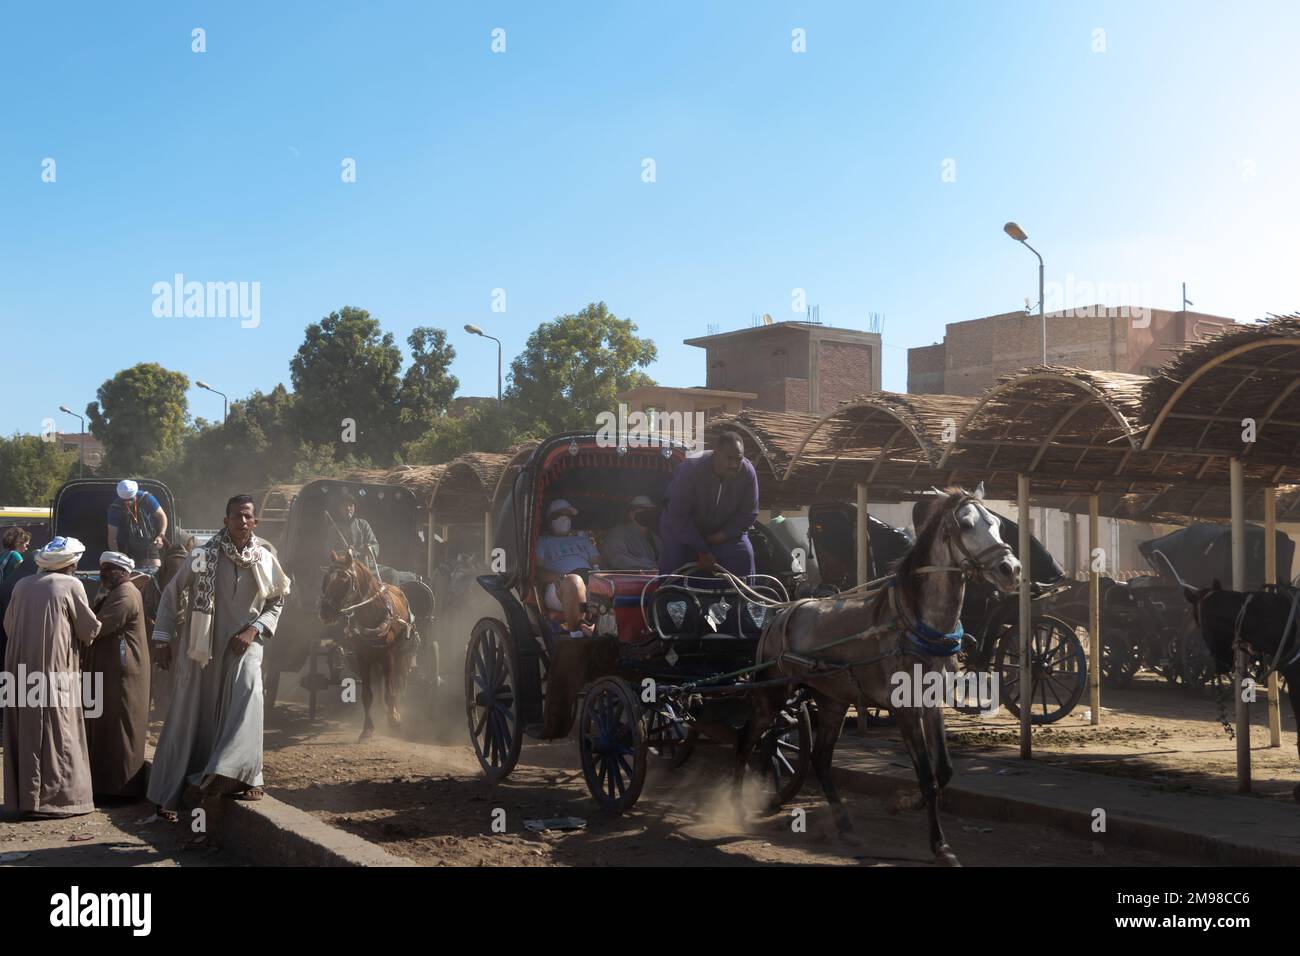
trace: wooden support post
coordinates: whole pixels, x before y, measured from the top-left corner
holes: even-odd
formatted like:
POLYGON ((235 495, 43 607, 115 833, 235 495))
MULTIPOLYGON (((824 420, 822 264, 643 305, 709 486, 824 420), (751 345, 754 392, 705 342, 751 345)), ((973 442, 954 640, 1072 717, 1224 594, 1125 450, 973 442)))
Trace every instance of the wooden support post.
POLYGON ((1099 496, 1094 494, 1089 496, 1088 537, 1089 599, 1089 663, 1090 723, 1094 726, 1100 725, 1100 682, 1101 648, 1099 594, 1100 570, 1094 567, 1094 553, 1099 547, 1099 496))
MULTIPOLYGON (((1265 542, 1265 585, 1277 584, 1276 522, 1276 488, 1270 485, 1264 489, 1263 499, 1264 507, 1265 542)), ((1267 706, 1270 747, 1281 747, 1280 688, 1279 674, 1274 671, 1269 673, 1268 684, 1268 701, 1267 706)))
MULTIPOLYGON (((1249 704, 1242 697, 1247 670, 1245 650, 1239 649, 1235 655, 1232 690, 1234 697, 1236 725, 1236 752, 1238 793, 1248 793, 1251 789, 1249 704)), ((1244 471, 1242 460, 1234 457, 1230 461, 1230 488, 1233 591, 1244 591, 1246 586, 1246 565, 1244 471)))
POLYGON ((491 561, 492 539, 491 513, 490 509, 484 513, 484 562, 490 569, 491 561))
POLYGON ((856 556, 857 584, 862 584, 871 580, 868 510, 868 484, 859 482, 856 486, 856 556))
POLYGON ((1020 473, 1017 477, 1017 494, 1019 534, 1018 539, 1018 552, 1021 564, 1021 577, 1019 597, 1019 661, 1020 755, 1022 759, 1031 759, 1032 753, 1031 722, 1032 694, 1032 671, 1030 655, 1031 643, 1031 615, 1030 587, 1032 578, 1030 532, 1029 493, 1029 477, 1020 473))

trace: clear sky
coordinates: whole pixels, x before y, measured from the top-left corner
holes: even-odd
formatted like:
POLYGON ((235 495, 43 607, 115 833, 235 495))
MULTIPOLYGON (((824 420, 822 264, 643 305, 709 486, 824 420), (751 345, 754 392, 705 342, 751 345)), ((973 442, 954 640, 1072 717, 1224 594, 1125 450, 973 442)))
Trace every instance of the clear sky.
MULTIPOLYGON (((1046 258, 1048 282, 1105 284, 1146 305, 1176 309, 1183 279, 1196 309, 1243 319, 1300 309, 1300 99, 1294 67, 1300 3, 882 3, 835 2, 371 3, 7 3, 0 10, 0 305, 6 377, 0 432, 36 432, 47 415, 75 431, 59 404, 81 409, 115 370, 150 359, 239 396, 288 381, 288 363, 308 323, 345 304, 368 308, 399 341, 417 324, 448 328, 464 395, 495 391, 495 346, 460 330, 469 321, 504 339, 507 363, 539 322, 601 299, 658 343, 660 360, 649 372, 666 385, 704 384, 704 354, 681 339, 748 326, 754 313, 792 319, 792 289, 804 289, 826 324, 861 328, 870 312, 884 313, 885 388, 905 389, 907 347, 937 341, 945 323, 1018 308, 1037 292, 1035 260, 1000 231, 1004 220, 1017 219, 1046 258), (180 273, 188 280, 261 283, 260 325, 242 329, 237 318, 155 318, 153 285, 180 273), (192 52, 192 29, 206 30, 206 53, 192 52), (356 160, 356 183, 340 181, 344 159, 356 160), (791 52, 794 29, 806 30, 806 53, 791 52), (506 290, 506 312, 492 312, 493 289, 506 290), (491 52, 493 29, 505 30, 505 53, 491 52), (642 182, 645 158, 654 159, 656 182, 642 182), (55 160, 55 182, 41 181, 46 158, 55 160)), ((219 397, 193 390, 191 412, 219 416, 219 397)))

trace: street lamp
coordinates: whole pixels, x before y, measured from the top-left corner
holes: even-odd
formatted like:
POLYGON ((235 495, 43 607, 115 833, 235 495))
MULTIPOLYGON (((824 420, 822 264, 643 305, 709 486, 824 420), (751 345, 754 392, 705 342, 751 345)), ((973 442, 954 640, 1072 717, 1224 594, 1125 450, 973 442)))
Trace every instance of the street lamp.
POLYGON ((1027 235, 1019 225, 1013 221, 1005 224, 1003 228, 1008 236, 1024 245, 1038 258, 1039 266, 1039 312, 1041 331, 1041 363, 1047 365, 1046 340, 1046 330, 1044 306, 1044 268, 1042 256, 1027 242, 1027 235))
POLYGON ((74 412, 64 404, 58 407, 60 411, 78 418, 80 422, 80 439, 79 478, 84 477, 85 425, 85 421, 84 417, 74 412))
MULTIPOLYGON (((1044 289, 1044 266, 1042 257, 1027 241, 1027 234, 1016 222, 1010 221, 1004 224, 1004 232, 1014 240, 1021 243, 1037 257, 1039 264, 1039 299, 1038 306, 1040 322, 1040 339, 1041 345, 1040 360, 1042 365, 1047 365, 1044 289)), ((1043 505, 1040 509, 1039 521, 1043 546, 1048 547, 1047 507, 1043 505)))
POLYGON ((217 390, 201 380, 197 380, 195 384, 199 388, 210 391, 222 396, 223 400, 223 424, 225 423, 228 411, 228 403, 227 396, 223 393, 217 390))
POLYGON ((468 333, 490 339, 496 342, 498 346, 498 374, 497 393, 498 403, 500 404, 502 400, 502 348, 500 340, 483 332, 478 326, 470 324, 464 324, 464 330, 468 333))

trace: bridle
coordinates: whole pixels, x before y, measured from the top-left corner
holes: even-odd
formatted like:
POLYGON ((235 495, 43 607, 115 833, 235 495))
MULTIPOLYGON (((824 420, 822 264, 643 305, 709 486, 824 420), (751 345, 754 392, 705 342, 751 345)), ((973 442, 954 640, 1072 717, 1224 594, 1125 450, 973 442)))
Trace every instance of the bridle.
POLYGON ((982 577, 987 581, 989 573, 996 564, 1013 553, 1012 548, 1005 542, 1000 540, 973 554, 963 540, 963 531, 956 515, 968 504, 972 504, 981 512, 985 511, 979 499, 972 495, 964 494, 943 515, 943 540, 949 545, 950 553, 954 549, 962 555, 958 565, 929 565, 914 569, 912 573, 957 573, 968 579, 982 577))
MULTIPOLYGON (((345 622, 344 629, 347 636, 375 641, 387 634, 392 628, 394 620, 393 608, 385 585, 379 581, 377 589, 360 601, 343 607, 336 606, 327 598, 328 586, 322 588, 320 606, 345 622), (357 624, 354 620, 355 613, 361 608, 382 599, 385 615, 378 625, 370 627, 357 624)), ((341 575, 349 584, 344 592, 344 599, 360 591, 358 577, 352 565, 345 568, 334 565, 327 569, 327 582, 341 575)))

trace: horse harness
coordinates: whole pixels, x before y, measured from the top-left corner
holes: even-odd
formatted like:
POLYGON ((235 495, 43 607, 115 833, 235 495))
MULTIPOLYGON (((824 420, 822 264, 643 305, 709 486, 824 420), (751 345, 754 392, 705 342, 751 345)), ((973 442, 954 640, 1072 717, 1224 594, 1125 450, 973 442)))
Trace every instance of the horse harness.
MULTIPOLYGON (((344 633, 350 640, 374 647, 388 647, 386 636, 395 626, 402 629, 408 637, 413 622, 409 619, 405 621, 397 620, 388 591, 390 586, 380 582, 377 590, 357 603, 345 607, 333 608, 322 594, 321 603, 345 620, 344 633), (355 611, 376 601, 382 599, 384 610, 384 616, 380 623, 372 628, 354 622, 355 611)), ((348 588, 344 595, 350 595, 358 589, 356 577, 352 569, 333 568, 333 572, 344 574, 348 580, 348 588)))
MULTIPOLYGON (((1300 589, 1296 589, 1293 595, 1286 624, 1279 639, 1278 647, 1268 668, 1269 673, 1283 671, 1300 660, 1300 632, 1293 627, 1300 604, 1300 589), (1292 644, 1297 644, 1295 651, 1287 660, 1283 661, 1283 656, 1292 644)), ((1246 649, 1262 660, 1262 655, 1258 653, 1250 641, 1243 637, 1243 628, 1246 612, 1256 593, 1247 592, 1241 608, 1234 619, 1232 648, 1235 654, 1238 649, 1246 649)))

